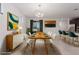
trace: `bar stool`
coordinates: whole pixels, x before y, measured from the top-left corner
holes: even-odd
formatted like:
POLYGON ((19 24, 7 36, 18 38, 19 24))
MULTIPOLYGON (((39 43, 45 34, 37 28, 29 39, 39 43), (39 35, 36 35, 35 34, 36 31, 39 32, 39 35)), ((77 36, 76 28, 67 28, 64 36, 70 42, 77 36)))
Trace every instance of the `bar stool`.
POLYGON ((65 41, 67 41, 68 33, 67 33, 64 31, 62 31, 63 37, 65 41))
POLYGON ((68 33, 68 34, 72 39, 70 41, 71 44, 74 44, 74 42, 78 42, 78 37, 75 33, 71 32, 68 33))
POLYGON ((60 37, 62 33, 62 32, 60 29, 59 31, 60 37))
POLYGON ((62 38, 62 31, 60 30, 58 31, 60 35, 60 38, 62 38))

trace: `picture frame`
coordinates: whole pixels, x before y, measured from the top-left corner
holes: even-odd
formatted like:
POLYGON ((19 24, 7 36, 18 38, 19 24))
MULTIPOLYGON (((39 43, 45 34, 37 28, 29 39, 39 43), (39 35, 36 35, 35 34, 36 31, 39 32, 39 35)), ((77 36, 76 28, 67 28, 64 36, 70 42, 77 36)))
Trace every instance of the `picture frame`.
POLYGON ((46 20, 45 23, 45 27, 51 28, 56 27, 56 20, 46 20))
POLYGON ((15 15, 9 12, 7 12, 7 30, 17 30, 18 28, 19 19, 18 16, 15 15))

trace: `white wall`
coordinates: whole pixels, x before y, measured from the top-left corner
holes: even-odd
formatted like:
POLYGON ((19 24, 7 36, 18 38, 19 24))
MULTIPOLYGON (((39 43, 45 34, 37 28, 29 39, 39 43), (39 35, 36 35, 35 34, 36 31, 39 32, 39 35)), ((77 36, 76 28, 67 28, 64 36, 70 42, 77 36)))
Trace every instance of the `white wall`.
POLYGON ((43 30, 45 33, 49 32, 53 32, 51 33, 55 34, 53 33, 58 34, 58 30, 63 30, 68 31, 69 25, 69 18, 57 18, 53 19, 44 19, 43 24, 43 30), (48 28, 44 26, 44 21, 46 20, 56 20, 56 27, 48 28))
POLYGON ((6 35, 12 33, 12 31, 8 31, 7 28, 7 12, 12 12, 10 13, 14 14, 19 17, 19 25, 21 25, 23 27, 22 32, 23 33, 25 33, 26 29, 26 20, 22 13, 20 13, 20 12, 16 7, 11 4, 7 3, 3 3, 2 5, 2 9, 3 15, 0 15, 0 49, 1 51, 5 51, 5 39, 6 35))
POLYGON ((45 19, 43 22, 44 30, 43 28, 44 32, 46 32, 51 31, 56 33, 56 31, 61 30, 66 30, 67 32, 69 24, 69 19, 67 18, 56 18, 54 19, 45 19), (46 20, 56 20, 56 27, 48 28, 44 26, 44 21, 46 20))
MULTIPOLYGON (((50 32, 58 34, 58 30, 63 30, 68 31, 69 29, 69 18, 57 18, 53 19, 52 17, 52 19, 44 18, 43 21, 43 30, 45 33, 50 32), (56 27, 50 28, 45 27, 44 22, 46 20, 56 20, 56 27)), ((30 19, 31 19, 33 18, 28 18, 26 22, 27 22, 27 27, 30 27, 30 19)))

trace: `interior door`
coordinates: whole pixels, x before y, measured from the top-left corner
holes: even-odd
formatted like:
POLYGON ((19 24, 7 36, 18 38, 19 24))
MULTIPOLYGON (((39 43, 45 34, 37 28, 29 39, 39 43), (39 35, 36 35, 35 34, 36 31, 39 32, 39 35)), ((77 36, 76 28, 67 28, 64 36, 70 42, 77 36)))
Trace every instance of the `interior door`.
POLYGON ((43 20, 36 21, 34 20, 30 20, 30 24, 31 34, 32 34, 38 31, 43 31, 43 20))

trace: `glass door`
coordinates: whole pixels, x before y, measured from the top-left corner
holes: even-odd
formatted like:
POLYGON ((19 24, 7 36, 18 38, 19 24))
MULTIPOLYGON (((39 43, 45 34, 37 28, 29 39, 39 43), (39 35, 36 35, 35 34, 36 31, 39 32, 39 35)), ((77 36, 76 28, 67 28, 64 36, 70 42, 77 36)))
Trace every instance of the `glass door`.
POLYGON ((34 33, 38 31, 43 31, 43 21, 41 20, 37 21, 31 20, 30 23, 31 33, 34 33))

